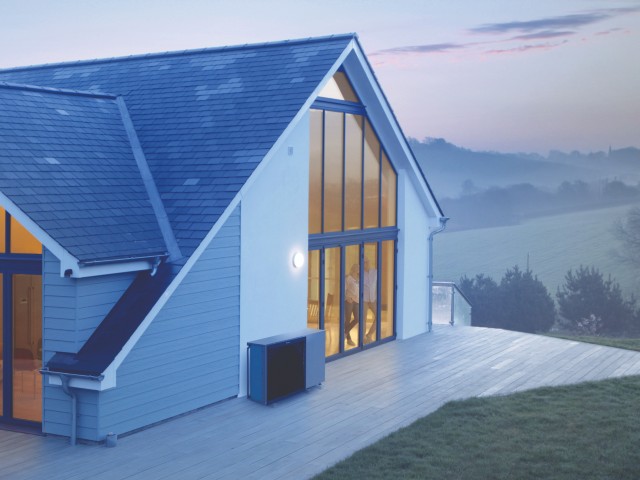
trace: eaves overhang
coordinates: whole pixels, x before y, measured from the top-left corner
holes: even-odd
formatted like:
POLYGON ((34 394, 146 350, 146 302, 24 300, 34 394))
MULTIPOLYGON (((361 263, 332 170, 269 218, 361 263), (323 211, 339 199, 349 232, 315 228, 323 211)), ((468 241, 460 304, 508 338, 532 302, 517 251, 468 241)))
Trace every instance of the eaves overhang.
POLYGON ((169 256, 166 251, 160 251, 156 254, 140 256, 128 256, 90 260, 85 259, 81 260, 74 256, 27 215, 8 197, 0 190, 0 205, 23 226, 48 250, 60 261, 60 277, 83 278, 116 273, 132 272, 152 269, 157 262, 169 256))

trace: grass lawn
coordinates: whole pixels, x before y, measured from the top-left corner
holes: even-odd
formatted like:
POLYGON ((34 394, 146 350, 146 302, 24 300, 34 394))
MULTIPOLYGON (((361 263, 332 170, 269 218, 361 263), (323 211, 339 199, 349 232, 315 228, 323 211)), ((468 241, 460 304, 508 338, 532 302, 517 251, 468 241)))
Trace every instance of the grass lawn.
POLYGON ((547 333, 546 335, 558 338, 602 345, 636 351, 640 351, 640 338, 615 338, 609 337, 587 336, 578 336, 560 333, 547 333))
POLYGON ((640 413, 640 377, 628 377, 564 387, 544 388, 502 397, 476 398, 448 403, 432 414, 362 450, 319 475, 317 479, 464 479, 640 479, 640 413))

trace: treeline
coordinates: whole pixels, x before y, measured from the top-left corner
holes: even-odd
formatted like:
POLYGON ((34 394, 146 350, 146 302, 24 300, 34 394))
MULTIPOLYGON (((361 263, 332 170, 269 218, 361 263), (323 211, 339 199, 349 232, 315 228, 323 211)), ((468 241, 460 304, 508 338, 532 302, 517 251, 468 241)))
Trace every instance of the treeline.
POLYGON ((494 187, 484 190, 477 189, 471 180, 467 180, 462 185, 463 195, 458 198, 443 198, 440 203, 447 216, 452 218, 447 230, 458 230, 517 224, 527 218, 624 204, 640 201, 640 185, 632 186, 618 180, 606 180, 594 183, 587 183, 583 181, 564 182, 554 191, 546 191, 527 183, 503 187, 494 187))
POLYGON ((458 285, 472 305, 472 325, 505 329, 532 333, 549 331, 553 327, 558 330, 587 335, 640 336, 640 310, 634 297, 625 298, 618 283, 610 277, 606 278, 596 268, 580 266, 577 270, 569 270, 565 276, 565 281, 555 294, 556 303, 546 288, 530 270, 522 271, 517 266, 507 271, 499 283, 487 276, 480 274, 472 278, 462 277, 458 285))

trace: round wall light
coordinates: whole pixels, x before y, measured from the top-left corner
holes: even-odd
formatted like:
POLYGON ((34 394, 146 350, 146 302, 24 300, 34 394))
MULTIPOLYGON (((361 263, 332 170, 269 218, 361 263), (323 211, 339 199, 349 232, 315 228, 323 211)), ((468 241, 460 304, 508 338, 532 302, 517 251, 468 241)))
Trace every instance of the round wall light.
POLYGON ((299 268, 303 266, 304 264, 304 255, 300 252, 296 252, 293 256, 292 260, 294 268, 299 268))

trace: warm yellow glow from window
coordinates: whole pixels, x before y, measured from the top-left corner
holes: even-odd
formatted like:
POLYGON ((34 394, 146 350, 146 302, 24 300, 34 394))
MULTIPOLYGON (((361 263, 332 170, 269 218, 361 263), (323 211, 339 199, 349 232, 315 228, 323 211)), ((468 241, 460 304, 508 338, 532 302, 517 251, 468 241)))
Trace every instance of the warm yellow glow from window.
POLYGON ((4 209, 0 207, 0 253, 5 253, 6 249, 5 241, 6 235, 5 227, 6 223, 5 216, 5 211, 4 209))
POLYGON ((338 71, 327 83, 320 93, 319 97, 350 101, 359 103, 359 100, 352 87, 345 73, 338 71))
POLYGON ((24 254, 42 254, 42 244, 18 222, 12 216, 11 220, 10 233, 10 245, 11 253, 24 254))

